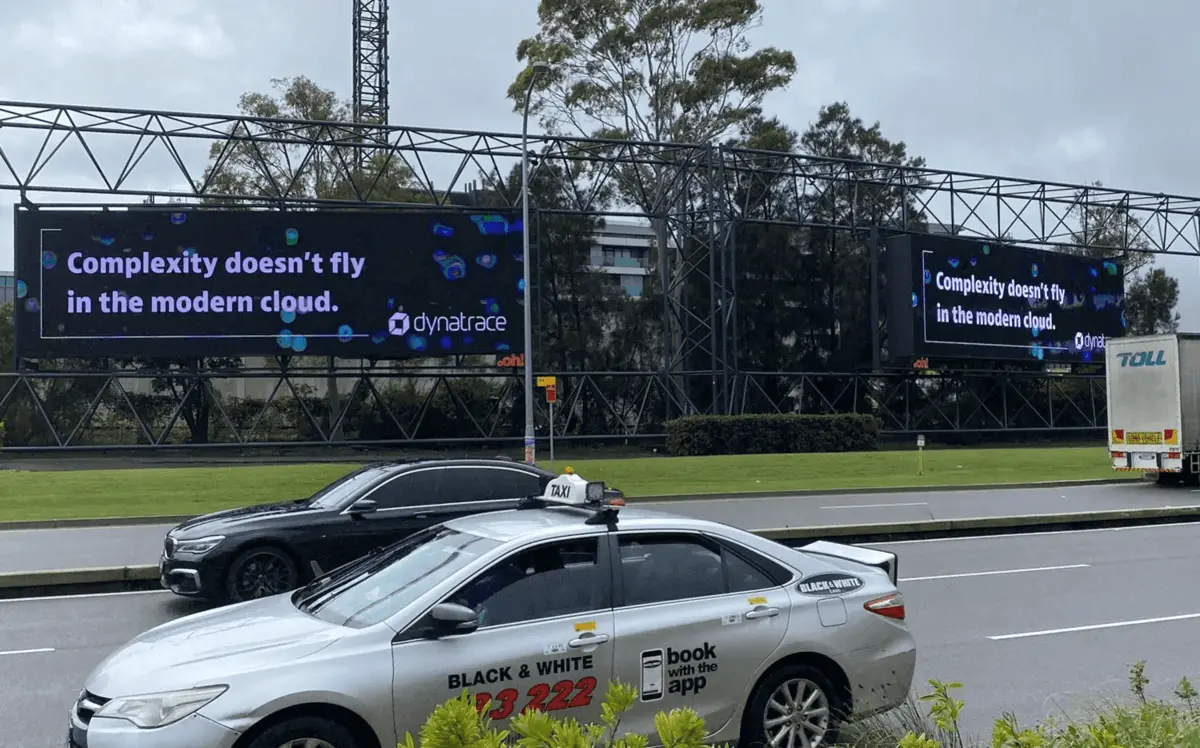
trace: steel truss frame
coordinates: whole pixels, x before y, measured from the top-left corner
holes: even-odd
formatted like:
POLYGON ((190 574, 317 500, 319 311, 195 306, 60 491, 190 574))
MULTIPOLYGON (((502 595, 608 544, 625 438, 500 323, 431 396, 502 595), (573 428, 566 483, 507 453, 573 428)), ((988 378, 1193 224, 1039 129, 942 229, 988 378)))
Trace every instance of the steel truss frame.
MULTIPOLYGON (((515 446, 521 442, 523 425, 512 418, 522 386, 519 374, 488 372, 340 372, 333 375, 349 385, 331 420, 326 398, 308 393, 299 379, 328 375, 323 370, 282 372, 271 370, 183 375, 171 372, 181 386, 153 399, 136 393, 154 380, 162 381, 167 372, 125 370, 0 375, 0 416, 20 399, 32 405, 33 423, 24 425, 39 443, 5 448, 14 451, 36 451, 48 448, 82 451, 122 448, 155 448, 320 446, 342 443, 411 446, 486 444, 515 446), (46 392, 54 379, 88 383, 87 406, 63 423, 56 418, 46 392), (214 439, 202 444, 191 443, 183 414, 190 400, 201 395, 211 404, 214 439), (266 397, 239 399, 218 394, 223 380, 262 380, 266 397), (415 393, 401 408, 385 394, 399 386, 415 393), (490 379, 491 392, 484 400, 472 395, 473 386, 490 379), (346 437, 336 436, 366 415, 371 422, 346 437)), ((737 375, 735 413, 870 413, 879 417, 884 435, 1067 431, 1092 432, 1105 429, 1106 407, 1103 376, 1045 376, 986 373, 919 375, 903 374, 877 376, 852 373, 744 373, 737 375)), ((696 403, 677 400, 676 379, 705 381, 712 373, 583 372, 558 374, 560 394, 553 427, 556 440, 581 443, 660 441, 665 437, 663 424, 671 413, 698 409, 696 403)), ((550 434, 549 407, 539 399, 535 409, 539 433, 550 434)))
MULTIPOLYGON (((388 12, 389 0, 353 0, 353 72, 352 117, 356 124, 387 124, 389 117, 388 32, 388 12)), ((359 166, 371 159, 373 154, 365 149, 360 155, 359 166)), ((371 129, 363 133, 368 140, 376 139, 379 135, 371 129)))
MULTIPOLYGON (((738 393, 747 376, 737 366, 737 232, 740 225, 762 223, 860 233, 873 230, 924 231, 931 223, 949 226, 962 235, 1047 248, 1066 243, 1088 246, 1098 230, 1122 236, 1121 249, 1191 255, 1200 254, 1200 199, 1079 185, 701 145, 534 136, 530 140, 538 169, 560 167, 578 175, 568 208, 541 212, 583 215, 636 216, 662 221, 674 249, 662 252, 664 368, 674 401, 696 412, 739 413, 738 393), (683 390, 686 372, 700 369, 709 372, 683 390)), ((384 193, 383 175, 402 167, 411 177, 411 207, 460 207, 466 192, 476 209, 513 209, 521 198, 504 180, 521 158, 520 135, 378 125, 368 143, 356 123, 310 122, 225 115, 0 101, 0 190, 16 191, 28 207, 75 196, 82 204, 163 198, 195 203, 307 208, 327 207, 396 208, 399 203, 384 193), (235 158, 265 191, 249 194, 225 192, 213 173, 235 158), (335 171, 352 190, 345 199, 316 198, 307 189, 315 170, 335 171), (363 153, 374 153, 376 169, 361 169, 363 153), (474 193, 472 185, 481 178, 487 190, 474 193)))

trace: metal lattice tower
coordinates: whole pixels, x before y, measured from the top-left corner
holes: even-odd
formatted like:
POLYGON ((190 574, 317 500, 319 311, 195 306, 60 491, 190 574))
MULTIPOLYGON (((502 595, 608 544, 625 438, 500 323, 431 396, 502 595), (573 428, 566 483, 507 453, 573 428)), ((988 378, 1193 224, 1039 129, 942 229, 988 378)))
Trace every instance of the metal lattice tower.
MULTIPOLYGON (((353 52, 354 58, 352 114, 355 123, 372 125, 386 125, 389 119, 388 90, 388 0, 351 0, 354 4, 353 25, 353 52)), ((378 139, 383 133, 372 128, 364 130, 364 140, 378 139)), ((361 161, 369 160, 373 150, 363 149, 361 161)))

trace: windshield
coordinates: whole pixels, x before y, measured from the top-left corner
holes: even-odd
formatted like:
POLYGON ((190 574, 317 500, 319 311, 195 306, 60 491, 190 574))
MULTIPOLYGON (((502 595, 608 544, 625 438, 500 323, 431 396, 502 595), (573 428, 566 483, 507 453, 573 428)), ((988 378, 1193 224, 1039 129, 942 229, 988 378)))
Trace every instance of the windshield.
POLYGON ((299 609, 327 622, 354 627, 365 627, 382 622, 422 596, 446 578, 501 545, 497 541, 439 526, 420 532, 348 568, 345 577, 297 601, 299 609))
POLYGON ((326 509, 336 507, 351 495, 358 493, 389 473, 389 468, 385 466, 374 466, 365 468, 352 472, 323 488, 311 497, 309 505, 312 508, 326 509))

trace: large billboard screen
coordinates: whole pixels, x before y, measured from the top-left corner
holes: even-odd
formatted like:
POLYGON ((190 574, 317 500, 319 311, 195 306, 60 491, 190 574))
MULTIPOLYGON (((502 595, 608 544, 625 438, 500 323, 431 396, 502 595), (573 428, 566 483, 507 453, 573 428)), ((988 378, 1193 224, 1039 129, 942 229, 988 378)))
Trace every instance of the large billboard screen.
POLYGON ((1124 269, 1120 263, 1067 254, 973 241, 949 236, 909 235, 890 238, 887 248, 887 273, 891 306, 888 322, 889 355, 893 360, 914 358, 1019 360, 1056 363, 1103 363, 1106 339, 1124 335, 1124 269))
POLYGON ((23 358, 120 357, 188 358, 258 355, 310 355, 384 359, 520 352, 523 336, 522 228, 519 219, 499 215, 431 212, 289 212, 197 210, 185 212, 152 210, 88 211, 39 209, 16 211, 17 355, 23 358))

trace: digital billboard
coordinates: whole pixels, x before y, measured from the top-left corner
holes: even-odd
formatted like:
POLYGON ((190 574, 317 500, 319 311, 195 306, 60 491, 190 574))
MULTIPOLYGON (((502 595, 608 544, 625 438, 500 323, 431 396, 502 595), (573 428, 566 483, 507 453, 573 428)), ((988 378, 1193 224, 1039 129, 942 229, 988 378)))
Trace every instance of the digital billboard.
POLYGON ((990 244, 949 236, 909 235, 890 238, 887 245, 887 279, 891 306, 887 324, 890 358, 995 359, 1074 363, 1103 363, 1106 339, 1124 335, 1124 268, 1117 262, 1000 244, 990 244))
POLYGON ((434 212, 178 211, 146 210, 98 211, 19 209, 16 216, 16 305, 17 355, 23 358, 78 357, 152 357, 175 358, 259 355, 307 355, 393 359, 461 354, 504 354, 521 351, 523 336, 522 228, 520 220, 502 215, 434 212))

